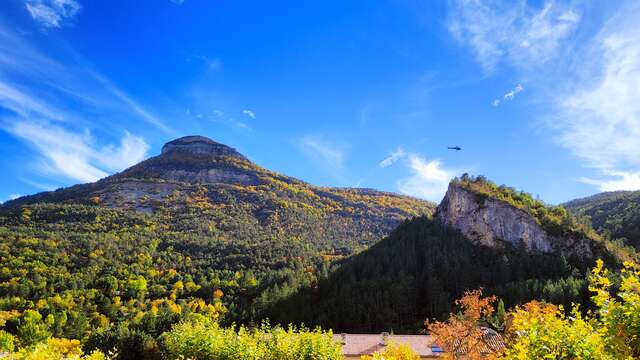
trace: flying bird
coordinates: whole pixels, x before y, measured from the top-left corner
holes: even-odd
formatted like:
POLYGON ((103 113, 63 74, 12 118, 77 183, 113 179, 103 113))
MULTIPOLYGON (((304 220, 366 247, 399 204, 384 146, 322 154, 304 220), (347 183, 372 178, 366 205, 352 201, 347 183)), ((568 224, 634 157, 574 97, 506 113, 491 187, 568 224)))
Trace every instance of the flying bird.
POLYGON ((461 147, 457 146, 453 147, 448 147, 447 149, 459 151, 461 150, 461 147))

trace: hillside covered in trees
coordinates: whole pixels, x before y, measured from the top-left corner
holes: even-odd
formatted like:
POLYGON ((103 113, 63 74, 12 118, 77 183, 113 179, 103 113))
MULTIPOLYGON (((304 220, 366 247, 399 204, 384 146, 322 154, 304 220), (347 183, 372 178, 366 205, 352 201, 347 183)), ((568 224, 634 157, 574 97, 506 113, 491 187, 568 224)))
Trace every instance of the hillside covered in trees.
POLYGON ((483 287, 487 293, 497 295, 509 307, 534 299, 543 300, 570 308, 572 302, 586 302, 590 297, 585 276, 600 257, 613 267, 620 267, 624 260, 636 258, 633 249, 620 247, 597 234, 586 225, 576 220, 563 209, 548 207, 524 193, 505 187, 497 186, 482 177, 474 178, 465 177, 453 181, 476 194, 479 207, 488 199, 497 200, 528 213, 550 232, 563 236, 579 236, 589 239, 590 255, 552 252, 532 251, 523 246, 502 242, 492 246, 481 244, 442 224, 441 220, 424 217, 403 223, 388 237, 368 250, 341 262, 338 269, 316 285, 302 289, 294 295, 276 304, 263 315, 281 323, 299 322, 331 328, 337 331, 360 332, 377 332, 381 331, 414 332, 420 329, 424 319, 441 319, 452 311, 455 300, 467 290, 483 287))
POLYGON ((640 249, 640 191, 619 191, 617 192, 608 192, 599 194, 589 197, 568 202, 563 205, 571 212, 577 216, 582 217, 589 221, 597 231, 610 237, 619 240, 624 244, 640 249))
POLYGON ((0 308, 3 327, 15 335, 30 330, 24 341, 32 344, 49 335, 82 340, 91 348, 107 349, 115 344, 129 343, 134 350, 146 342, 152 347, 156 337, 194 312, 225 324, 261 322, 255 315, 273 302, 290 295, 297 286, 310 283, 321 274, 328 274, 331 261, 362 251, 389 232, 404 219, 433 212, 433 204, 418 199, 365 189, 338 189, 317 187, 261 168, 230 148, 202 137, 187 137, 168 143, 160 156, 149 159, 123 172, 97 182, 21 198, 3 205, 0 212, 0 308))

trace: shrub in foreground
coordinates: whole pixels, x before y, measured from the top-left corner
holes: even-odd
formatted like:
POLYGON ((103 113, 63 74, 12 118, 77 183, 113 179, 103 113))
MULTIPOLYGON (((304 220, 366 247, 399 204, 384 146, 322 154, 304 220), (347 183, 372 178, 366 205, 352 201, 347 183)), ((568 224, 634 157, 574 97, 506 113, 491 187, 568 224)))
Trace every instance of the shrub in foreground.
POLYGON ((341 346, 333 341, 332 333, 323 331, 319 329, 311 330, 291 326, 287 329, 280 327, 271 327, 266 324, 253 330, 242 327, 222 328, 216 323, 207 321, 203 319, 194 319, 175 325, 171 331, 164 334, 161 339, 163 351, 168 359, 179 359, 183 358, 203 360, 235 360, 239 359, 254 360, 292 360, 296 359, 321 360, 342 360, 341 346))
POLYGON ((400 344, 392 342, 386 347, 383 351, 377 352, 371 355, 365 355, 361 357, 361 360, 419 360, 420 356, 407 344, 400 344))

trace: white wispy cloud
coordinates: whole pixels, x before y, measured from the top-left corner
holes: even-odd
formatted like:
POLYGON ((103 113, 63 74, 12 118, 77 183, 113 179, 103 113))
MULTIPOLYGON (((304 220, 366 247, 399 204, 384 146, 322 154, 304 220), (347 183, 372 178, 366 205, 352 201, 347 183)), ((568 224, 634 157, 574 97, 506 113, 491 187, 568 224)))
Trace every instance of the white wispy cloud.
POLYGON ((579 55, 583 58, 589 58, 589 62, 577 61, 580 65, 575 76, 576 80, 568 90, 555 98, 559 113, 552 119, 559 143, 584 161, 586 166, 597 169, 604 179, 589 182, 603 189, 640 189, 638 178, 640 169, 640 33, 637 29, 637 21, 640 17, 640 4, 620 9, 619 13, 609 20, 597 35, 579 55))
POLYGON ((529 68, 543 65, 555 56, 561 44, 572 35, 581 19, 577 10, 550 0, 546 1, 541 9, 531 5, 525 0, 503 2, 486 0, 455 0, 450 2, 449 11, 449 30, 458 41, 470 47, 477 60, 487 73, 492 73, 498 64, 504 61, 521 68, 529 68))
POLYGON ((171 2, 176 4, 181 5, 183 4, 185 0, 168 0, 171 2))
POLYGON ((60 121, 65 120, 65 115, 53 106, 43 104, 41 100, 37 100, 28 94, 5 82, 0 79, 0 106, 13 112, 23 117, 26 117, 36 115, 60 121))
POLYGON ((446 192, 449 182, 455 175, 457 171, 445 168, 440 160, 436 159, 430 160, 425 159, 422 155, 415 153, 407 152, 399 145, 396 150, 378 164, 382 168, 386 168, 398 162, 402 163, 410 170, 410 175, 397 181, 397 186, 399 191, 404 194, 434 201, 440 201, 446 192))
POLYGON ((34 20, 36 21, 45 27, 53 27, 58 28, 73 18, 77 14, 81 7, 79 3, 75 0, 26 0, 25 3, 26 8, 34 20))
POLYGON ((136 101, 116 86, 109 80, 103 76, 92 71, 92 73, 95 79, 102 83, 106 90, 129 107, 138 117, 162 131, 168 134, 174 134, 175 130, 166 125, 163 121, 156 116, 145 109, 136 101))
POLYGON ((399 160, 407 156, 407 154, 403 149, 403 148, 399 146, 399 147, 386 158, 382 160, 379 164, 379 167, 384 168, 390 166, 399 160))
MULTIPOLYGON (((541 99, 549 103, 546 125, 551 137, 582 161, 583 165, 596 173, 591 176, 579 180, 603 190, 639 189, 638 178, 640 171, 640 79, 640 34, 637 30, 637 23, 640 18, 640 2, 621 2, 595 35, 589 36, 594 23, 585 23, 580 38, 573 36, 582 22, 579 2, 545 1, 541 7, 536 7, 527 1, 501 2, 474 0, 459 0, 450 3, 449 29, 456 39, 471 48, 476 59, 488 74, 494 72, 500 64, 506 63, 515 69, 519 77, 531 82, 536 86, 541 99)), ((496 107, 520 93, 517 88, 491 103, 496 107)))
POLYGON ((313 159, 319 161, 323 164, 335 169, 343 168, 345 157, 344 146, 328 140, 322 136, 308 135, 303 137, 299 138, 297 142, 304 152, 313 159))
POLYGON ((218 57, 211 57, 203 55, 194 55, 186 58, 186 62, 191 62, 195 60, 204 64, 209 72, 215 72, 222 69, 223 65, 222 59, 218 57))
POLYGON ((256 119, 256 116, 254 111, 246 109, 242 110, 242 113, 254 120, 256 119))
POLYGON ((502 101, 509 101, 514 99, 515 95, 523 91, 524 91, 524 87, 520 84, 517 85, 517 86, 503 95, 502 98, 494 99, 492 103, 493 106, 496 107, 500 105, 502 101))
POLYGON ((401 193, 433 201, 440 201, 446 192, 450 180, 454 177, 456 172, 450 169, 445 168, 439 159, 429 160, 417 154, 408 154, 406 158, 408 162, 408 166, 411 172, 410 176, 404 179, 400 179, 397 183, 398 188, 401 193))
POLYGON ((36 189, 43 191, 52 191, 60 187, 60 186, 44 183, 27 178, 20 178, 20 182, 21 181, 27 184, 28 184, 36 189))
POLYGON ((33 151, 35 167, 26 165, 24 169, 31 169, 35 182, 24 181, 37 189, 48 190, 52 187, 40 183, 67 183, 71 181, 94 181, 116 171, 121 170, 144 158, 149 146, 143 138, 123 130, 122 135, 115 141, 97 141, 89 134, 111 132, 110 126, 117 126, 120 118, 126 118, 127 125, 132 119, 141 119, 159 129, 167 129, 161 120, 144 110, 141 106, 108 80, 81 62, 75 61, 80 56, 75 53, 68 55, 72 62, 64 63, 50 58, 30 45, 25 37, 0 24, 0 119, 0 128, 23 142, 33 151), (97 116, 109 117, 114 120, 105 123, 93 120, 97 116))
POLYGON ((586 177, 583 177, 578 180, 584 183, 596 186, 601 191, 635 190, 640 189, 640 172, 605 171, 604 172, 604 178, 595 179, 586 177))
POLYGON ((58 175, 62 175, 70 179, 85 182, 91 182, 107 176, 109 172, 121 170, 144 159, 149 146, 143 139, 125 132, 118 146, 110 145, 102 147, 98 147, 88 132, 80 133, 74 132, 52 124, 19 121, 10 125, 5 130, 23 140, 33 147, 38 153, 41 161, 40 168, 43 172, 58 175))

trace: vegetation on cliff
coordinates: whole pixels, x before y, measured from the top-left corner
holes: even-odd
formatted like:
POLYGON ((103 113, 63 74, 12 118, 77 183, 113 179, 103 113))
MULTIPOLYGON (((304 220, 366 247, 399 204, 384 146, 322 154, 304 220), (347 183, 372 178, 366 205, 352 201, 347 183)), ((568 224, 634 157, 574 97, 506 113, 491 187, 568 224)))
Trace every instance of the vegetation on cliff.
MULTIPOLYGON (((571 238, 572 237, 579 238, 584 237, 590 239, 601 248, 605 248, 607 252, 614 254, 616 258, 624 260, 635 260, 635 250, 615 237, 611 237, 611 232, 597 232, 591 225, 591 218, 583 216, 585 212, 577 212, 577 217, 562 206, 550 206, 539 200, 534 198, 528 193, 503 185, 498 186, 483 176, 476 177, 464 174, 459 178, 452 179, 452 185, 459 186, 476 194, 478 202, 482 203, 489 198, 504 202, 529 214, 545 231, 554 236, 571 238)), ((633 232, 633 224, 626 228, 633 232)))

